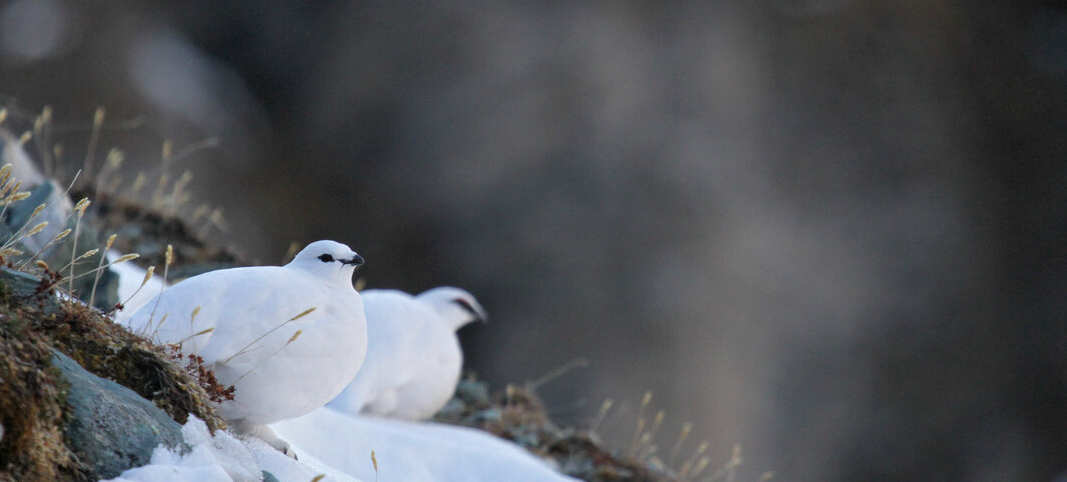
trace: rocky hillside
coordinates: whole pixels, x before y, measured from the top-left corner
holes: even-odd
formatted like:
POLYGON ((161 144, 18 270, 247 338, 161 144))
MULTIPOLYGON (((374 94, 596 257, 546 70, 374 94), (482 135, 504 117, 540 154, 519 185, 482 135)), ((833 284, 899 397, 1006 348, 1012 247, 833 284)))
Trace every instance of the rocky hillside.
MULTIPOLYGON (((109 316, 125 301, 117 298, 117 277, 108 270, 105 250, 140 254, 139 264, 162 267, 171 281, 209 270, 245 264, 234 252, 202 242, 185 222, 126 201, 84 189, 69 194, 55 181, 40 180, 32 187, 17 184, 18 165, 0 174, 0 237, 5 237, 0 260, 0 481, 94 481, 117 476, 126 469, 147 463, 157 444, 181 448, 180 425, 193 413, 214 431, 226 427, 211 405, 228 394, 196 359, 183 359, 173 348, 159 346, 116 325, 109 316), (46 216, 52 221, 39 228, 46 216)), ((651 481, 684 480, 691 466, 678 476, 653 464, 622 460, 601 447, 595 436, 584 431, 558 427, 550 420, 534 393, 512 386, 492 396, 485 383, 469 380, 462 383, 456 397, 438 417, 437 421, 476 427, 518 443, 565 473, 590 481, 651 481)), ((5 135, 8 148, 16 141, 5 135)))

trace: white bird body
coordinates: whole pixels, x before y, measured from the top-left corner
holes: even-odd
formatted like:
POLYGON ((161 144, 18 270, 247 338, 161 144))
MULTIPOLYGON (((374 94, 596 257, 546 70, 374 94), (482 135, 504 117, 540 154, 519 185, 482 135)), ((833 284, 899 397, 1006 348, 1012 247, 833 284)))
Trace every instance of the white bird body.
POLYGON ((384 417, 411 420, 427 420, 446 404, 453 394, 461 373, 463 357, 456 333, 457 329, 472 321, 485 318, 484 310, 470 294, 458 288, 440 287, 415 296, 396 290, 366 290, 362 293, 367 321, 368 351, 363 366, 352 382, 329 405, 333 408, 355 414, 360 412, 384 417))
POLYGON ((331 241, 317 241, 303 250, 288 265, 225 269, 205 273, 182 281, 166 289, 124 322, 133 331, 162 343, 180 344, 183 355, 195 354, 203 358, 205 366, 213 369, 220 384, 235 387, 234 400, 221 402, 219 412, 240 430, 262 436, 259 426, 303 415, 323 405, 338 394, 352 379, 362 364, 367 348, 367 333, 361 298, 351 285, 352 273, 363 260, 345 245, 331 241))

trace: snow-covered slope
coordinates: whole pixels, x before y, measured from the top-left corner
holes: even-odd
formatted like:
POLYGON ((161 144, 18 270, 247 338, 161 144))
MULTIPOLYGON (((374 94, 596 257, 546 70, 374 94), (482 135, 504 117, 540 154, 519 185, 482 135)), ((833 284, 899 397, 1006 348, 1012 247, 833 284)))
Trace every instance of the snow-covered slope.
POLYGON ((110 482, 258 482, 263 471, 269 472, 281 482, 307 482, 322 474, 321 482, 364 482, 376 480, 414 482, 467 482, 490 481, 528 482, 574 482, 578 480, 557 473, 543 462, 516 445, 475 429, 424 422, 410 422, 355 416, 324 407, 299 418, 276 423, 270 426, 296 450, 300 460, 293 460, 256 438, 238 439, 220 430, 212 438, 203 422, 193 417, 181 430, 192 450, 184 455, 163 447, 156 448, 149 465, 128 470, 110 482), (372 449, 377 461, 377 475, 371 457, 372 449))
POLYGON ((362 482, 357 479, 320 465, 313 460, 295 461, 258 439, 238 440, 226 432, 218 431, 213 438, 204 423, 192 416, 182 429, 183 438, 193 449, 183 455, 161 446, 156 448, 148 465, 127 470, 118 477, 104 482, 250 482, 262 480, 264 470, 272 474, 281 482, 307 482, 319 475, 325 475, 320 482, 362 482))
POLYGON ((558 473, 520 447, 481 431, 469 428, 424 422, 411 422, 351 415, 324 406, 302 417, 272 424, 271 428, 281 437, 292 444, 302 461, 307 454, 338 470, 364 480, 375 480, 375 471, 371 459, 372 449, 377 459, 379 480, 393 480, 409 482, 507 481, 512 482, 572 482, 576 480, 558 473))

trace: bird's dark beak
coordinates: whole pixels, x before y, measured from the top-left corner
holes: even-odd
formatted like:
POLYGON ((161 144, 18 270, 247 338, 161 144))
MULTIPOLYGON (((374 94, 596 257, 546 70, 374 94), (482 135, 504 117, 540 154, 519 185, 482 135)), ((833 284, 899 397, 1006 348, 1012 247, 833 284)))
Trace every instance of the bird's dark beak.
POLYGON ((354 266, 357 267, 361 266, 364 262, 363 258, 357 254, 350 259, 346 261, 344 261, 344 264, 349 264, 354 266))

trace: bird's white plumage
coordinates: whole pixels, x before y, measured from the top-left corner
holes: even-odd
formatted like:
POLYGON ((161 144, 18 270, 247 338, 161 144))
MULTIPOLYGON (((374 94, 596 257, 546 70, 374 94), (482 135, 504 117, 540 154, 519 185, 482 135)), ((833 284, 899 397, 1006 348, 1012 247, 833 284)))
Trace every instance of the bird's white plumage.
POLYGON ((366 290, 362 292, 368 328, 368 352, 363 366, 352 382, 329 404, 332 408, 354 414, 361 412, 386 417, 410 420, 422 420, 430 418, 448 402, 460 377, 463 356, 455 331, 475 319, 485 319, 485 312, 471 294, 458 288, 440 287, 415 296, 397 290, 366 290))
POLYGON ((219 412, 238 426, 252 427, 299 416, 323 405, 341 391, 359 369, 367 349, 366 326, 361 299, 352 286, 352 273, 363 260, 347 246, 331 241, 319 241, 309 245, 286 266, 237 268, 213 271, 184 280, 166 289, 124 322, 132 330, 160 342, 181 344, 182 354, 196 354, 202 357, 206 366, 213 368, 220 384, 235 386, 235 399, 221 403, 219 412), (293 320, 311 307, 314 311, 293 320))

